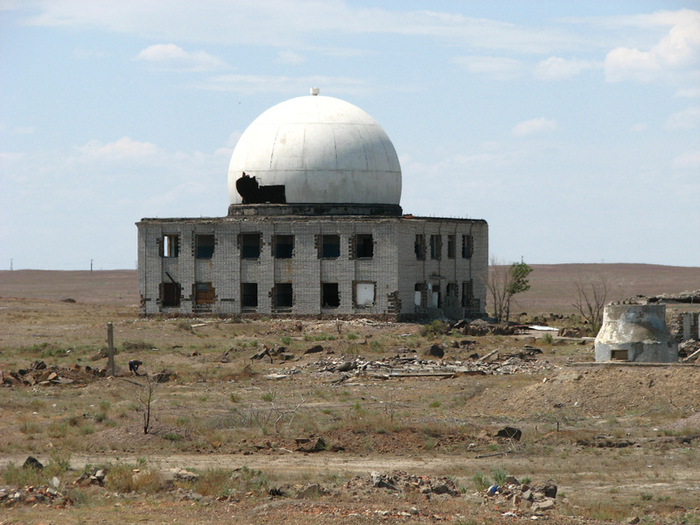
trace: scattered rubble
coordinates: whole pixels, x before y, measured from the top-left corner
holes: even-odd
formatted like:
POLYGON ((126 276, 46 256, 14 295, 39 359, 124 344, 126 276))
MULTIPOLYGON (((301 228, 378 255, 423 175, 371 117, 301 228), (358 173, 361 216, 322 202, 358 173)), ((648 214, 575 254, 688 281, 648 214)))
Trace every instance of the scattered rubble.
POLYGON ((496 505, 502 508, 509 503, 514 512, 510 512, 516 516, 520 513, 527 512, 530 514, 540 514, 544 511, 548 511, 556 507, 557 486, 553 480, 549 480, 540 485, 534 486, 527 484, 521 484, 514 476, 508 476, 502 486, 494 485, 483 491, 484 503, 488 505, 496 505))
POLYGON ((422 358, 408 354, 409 350, 401 350, 394 356, 374 360, 359 356, 327 356, 313 362, 300 363, 292 367, 277 370, 265 377, 269 379, 282 379, 304 371, 316 373, 326 377, 330 383, 340 383, 354 378, 387 379, 405 377, 425 377, 446 378, 457 377, 461 375, 504 375, 522 373, 538 373, 553 368, 546 360, 538 360, 536 356, 542 350, 526 346, 520 353, 500 355, 498 349, 484 356, 463 361, 443 359, 439 360, 422 358))
POLYGON ((439 478, 427 476, 410 475, 402 471, 396 470, 386 474, 371 472, 369 476, 357 476, 346 483, 345 488, 351 490, 354 494, 363 493, 368 494, 377 489, 387 490, 398 494, 417 493, 430 497, 432 495, 446 495, 459 498, 460 492, 454 482, 449 478, 445 477, 439 478))
POLYGON ((31 386, 38 385, 43 386, 77 384, 85 384, 94 380, 97 378, 106 376, 106 369, 102 368, 94 368, 87 365, 83 367, 77 364, 70 368, 55 366, 47 366, 44 361, 34 361, 28 369, 19 369, 16 371, 4 372, 0 371, 0 384, 10 386, 31 386))
POLYGON ((73 505, 73 500, 60 492, 54 486, 44 486, 40 487, 32 486, 17 488, 0 487, 0 507, 11 507, 19 505, 34 505, 43 503, 50 506, 59 507, 65 507, 73 505))

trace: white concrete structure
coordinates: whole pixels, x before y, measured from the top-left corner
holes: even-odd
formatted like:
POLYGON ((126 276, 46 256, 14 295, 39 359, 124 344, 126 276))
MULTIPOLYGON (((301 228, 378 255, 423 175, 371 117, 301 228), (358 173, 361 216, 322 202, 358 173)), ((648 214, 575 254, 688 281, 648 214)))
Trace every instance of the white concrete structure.
POLYGON ((653 304, 610 304, 605 307, 603 324, 595 340, 595 359, 600 362, 609 361, 650 362, 669 363, 678 361, 678 346, 666 325, 665 316, 666 305, 653 304))
POLYGON ((242 199, 236 188, 236 182, 243 172, 255 178, 261 186, 284 185, 287 203, 316 203, 399 204, 401 193, 401 170, 397 154, 391 141, 380 125, 364 111, 349 103, 332 97, 311 95, 296 98, 277 104, 260 115, 244 132, 235 148, 229 167, 229 198, 231 204, 242 204, 242 199))
POLYGON ((484 220, 429 218, 401 214, 401 169, 395 149, 385 132, 368 114, 351 104, 313 92, 310 96, 295 98, 268 109, 246 129, 232 155, 228 177, 230 204, 226 218, 143 219, 137 224, 139 235, 139 284, 142 314, 209 315, 377 316, 404 319, 446 316, 456 318, 484 315, 488 266, 488 225, 484 220))

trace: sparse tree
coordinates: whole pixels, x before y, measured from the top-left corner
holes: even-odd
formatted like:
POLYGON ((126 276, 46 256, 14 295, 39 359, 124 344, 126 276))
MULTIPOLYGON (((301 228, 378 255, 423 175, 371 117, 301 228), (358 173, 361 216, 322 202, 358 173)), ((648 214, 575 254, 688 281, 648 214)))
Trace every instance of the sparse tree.
POLYGON ((522 261, 518 263, 514 263, 509 266, 492 258, 486 285, 492 298, 494 307, 494 316, 497 322, 509 322, 511 304, 513 296, 531 289, 528 277, 533 270, 531 267, 522 261))
POLYGON ((574 301, 573 305, 592 329, 594 334, 597 334, 602 325, 604 309, 610 290, 609 283, 604 275, 600 274, 595 276, 586 276, 580 275, 578 279, 574 284, 574 301))
POLYGON ((150 374, 146 373, 143 377, 146 383, 138 383, 132 382, 136 385, 134 397, 141 410, 143 418, 143 426, 144 434, 148 434, 150 430, 152 405, 155 398, 158 383, 150 374))

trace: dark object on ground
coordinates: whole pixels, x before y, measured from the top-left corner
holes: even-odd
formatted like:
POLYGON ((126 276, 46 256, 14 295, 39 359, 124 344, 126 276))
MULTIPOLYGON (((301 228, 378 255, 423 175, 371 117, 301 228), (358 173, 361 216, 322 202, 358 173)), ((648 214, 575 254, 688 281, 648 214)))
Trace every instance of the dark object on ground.
POLYGON ((134 375, 139 375, 138 372, 138 368, 143 364, 141 361, 137 360, 130 360, 128 364, 129 366, 129 371, 134 375))
POLYGON ((25 469, 32 468, 38 470, 42 470, 43 466, 36 458, 32 456, 28 456, 23 465, 24 470, 25 469))
POLYGON ((517 441, 521 440, 522 434, 522 430, 512 427, 505 427, 497 432, 496 437, 501 437, 513 439, 517 441))

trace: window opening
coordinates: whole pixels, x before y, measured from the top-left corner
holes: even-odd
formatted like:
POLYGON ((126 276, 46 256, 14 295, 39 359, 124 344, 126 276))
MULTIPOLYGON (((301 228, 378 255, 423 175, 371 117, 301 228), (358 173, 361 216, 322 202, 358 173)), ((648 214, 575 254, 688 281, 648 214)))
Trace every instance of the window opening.
POLYGON ((322 283, 322 287, 321 302, 322 307, 334 308, 340 306, 339 287, 338 283, 322 283))
POLYGON ((246 308, 257 308, 258 304, 258 287, 257 283, 241 283, 241 307, 245 309, 246 308))
POLYGON ((320 252, 320 258, 325 259, 329 259, 338 258, 340 255, 340 235, 321 235, 320 252))
POLYGON ((375 301, 375 282, 357 282, 355 285, 355 307, 370 307, 374 305, 375 301))
POLYGON ((214 300, 215 291, 213 286, 211 282, 199 282, 195 284, 195 305, 208 305, 213 304, 214 300))
POLYGON ((437 260, 441 259, 442 243, 442 239, 441 235, 431 235, 430 239, 430 243, 431 259, 435 259, 437 260))
POLYGON ((258 259, 260 255, 260 240, 261 236, 260 233, 244 233, 240 235, 240 248, 241 258, 246 259, 258 259))
POLYGON ((425 239, 423 234, 416 234, 414 248, 417 260, 425 260, 426 247, 425 246, 425 239))
POLYGON ((285 259, 292 258, 294 246, 294 235, 275 235, 273 242, 273 254, 275 258, 285 259))
POLYGON ((461 303, 462 307, 466 308, 470 308, 472 299, 474 298, 473 293, 473 281, 471 280, 462 282, 462 296, 461 303))
POLYGON ((195 253, 196 258, 201 259, 212 259, 215 247, 215 236, 212 234, 197 234, 195 237, 195 253))
POLYGON ((276 283, 274 287, 274 304, 275 308, 279 309, 284 308, 291 308, 293 305, 293 298, 292 283, 276 283))
POLYGON ((181 288, 179 283, 175 282, 165 282, 161 284, 161 303, 163 307, 179 307, 181 302, 181 288))
POLYGON ((462 258, 471 258, 473 253, 473 235, 462 235, 462 258))
POLYGON ((163 236, 163 240, 161 256, 168 258, 177 258, 179 255, 179 235, 175 234, 167 234, 163 236))
POLYGON ((425 283, 416 283, 414 287, 414 302, 415 306, 423 307, 424 305, 423 297, 424 297, 425 283))
POLYGON ((356 234, 355 237, 355 258, 373 258, 373 246, 374 248, 373 238, 372 234, 356 234))
POLYGON ((456 256, 456 236, 454 235, 448 235, 447 238, 447 257, 450 259, 454 259, 456 256))

